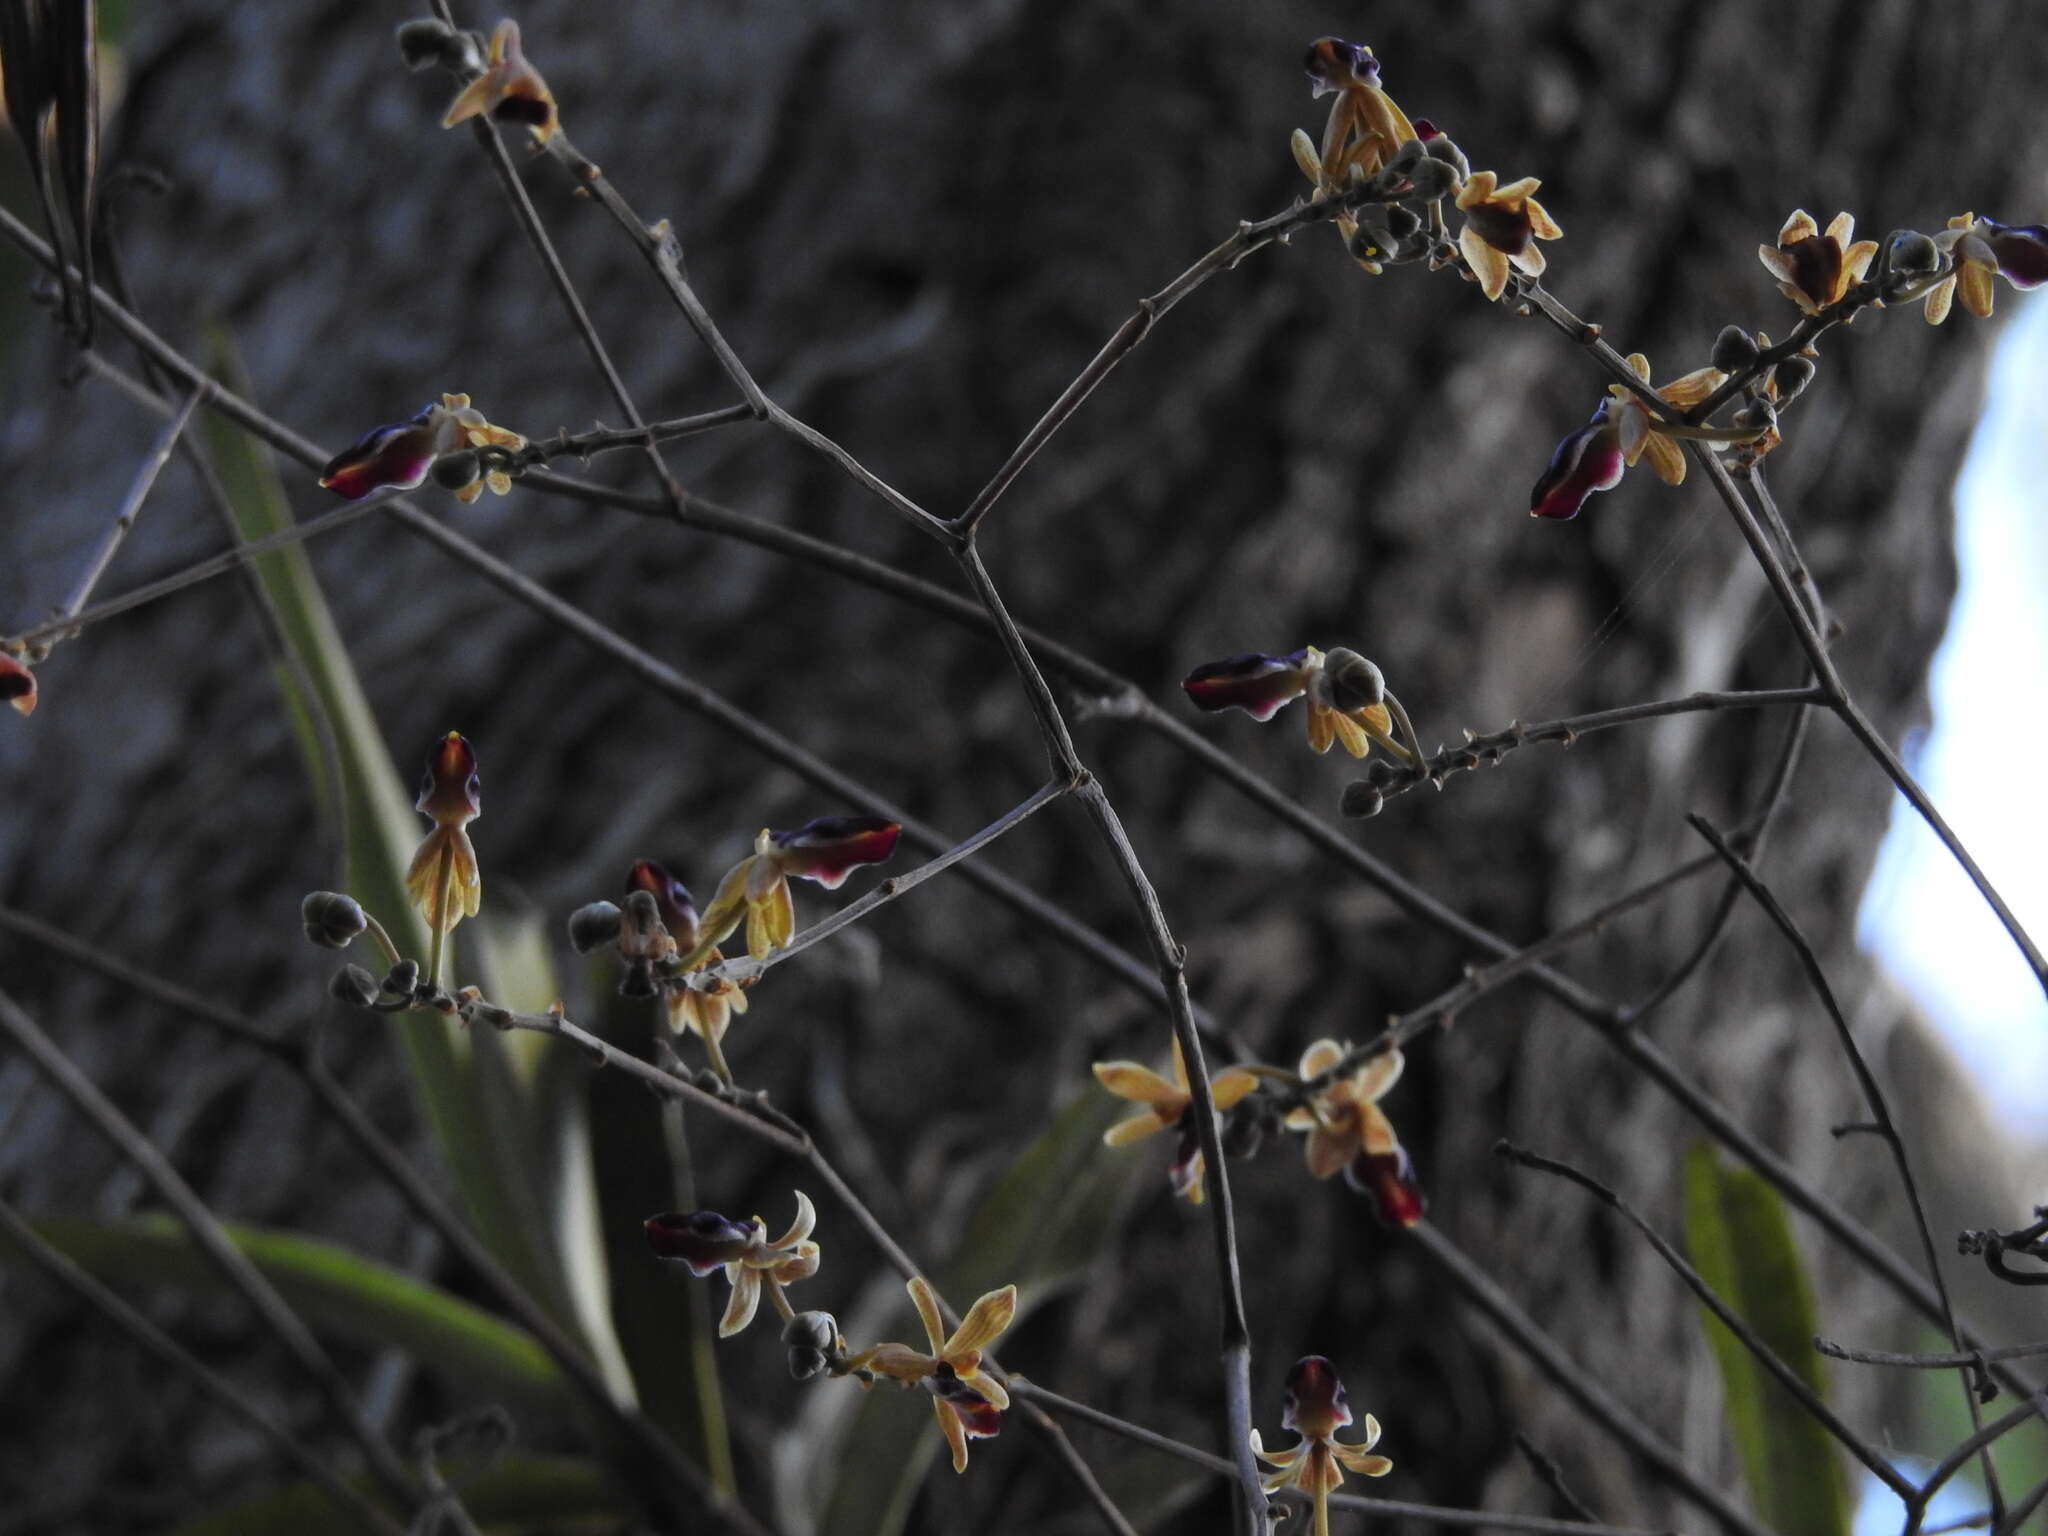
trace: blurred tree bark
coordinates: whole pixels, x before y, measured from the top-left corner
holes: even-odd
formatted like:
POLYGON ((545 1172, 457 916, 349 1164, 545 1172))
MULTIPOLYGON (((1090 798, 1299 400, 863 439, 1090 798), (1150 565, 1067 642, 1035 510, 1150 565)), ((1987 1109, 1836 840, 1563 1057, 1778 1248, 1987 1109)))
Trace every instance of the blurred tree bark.
MULTIPOLYGON (((768 390, 933 511, 957 510, 1126 313, 1243 219, 1279 211, 1302 190, 1285 138, 1320 125, 1297 61, 1331 14, 1302 6, 530 6, 519 17, 571 131, 648 217, 673 217, 698 288, 768 390)), ((1236 651, 1350 644, 1381 664, 1426 738, 1707 688, 1796 685, 1804 676, 1791 636, 1712 493, 1633 475, 1573 524, 1531 524, 1523 492, 1605 383, 1557 334, 1416 268, 1368 280, 1320 228, 1216 280, 1163 323, 1007 495, 987 527, 987 559, 1014 612, 1171 699, 1191 665, 1236 651)), ((1535 0, 1420 8, 1373 21, 1389 91, 1507 179, 1534 173, 1567 238, 1551 248, 1553 290, 1664 379, 1697 365, 1726 322, 1783 334, 1796 320, 1753 255, 1797 205, 1875 237, 1971 208, 2025 223, 2048 206, 2048 127, 2035 110, 2048 30, 2018 6, 1959 0, 1935 24, 1909 1, 1661 8, 1535 0)), ((191 353, 212 321, 235 336, 267 409, 333 446, 451 389, 533 436, 617 416, 466 134, 439 132, 447 82, 402 72, 383 16, 350 5, 193 3, 137 17, 107 163, 165 171, 170 195, 112 191, 142 312, 191 353)), ((322 968, 298 940, 291 903, 332 874, 245 597, 225 581, 105 625, 52 660, 33 727, 2 731, 4 897, 283 1021, 314 1008, 322 968)), ((478 833, 494 904, 521 890, 555 922, 645 854, 670 859, 701 894, 760 825, 838 811, 393 531, 369 523, 315 553, 402 771, 453 724, 479 745, 489 797, 478 833)), ((617 629, 930 820, 964 835, 1028 793, 1043 773, 1026 703, 996 649, 877 595, 757 550, 524 492, 446 516, 617 629)), ((1584 1365, 1701 1467, 1728 1472, 1711 1369, 1690 1301, 1641 1245, 1575 1192, 1495 1170, 1486 1150, 1501 1134, 1587 1166, 1676 1231, 1676 1164, 1695 1127, 1578 1020, 1522 985, 1417 1048, 1388 1108, 1416 1156, 1436 1221, 1584 1365)), ((944 1254, 947 1212, 1107 1055, 1164 1059, 1158 1010, 960 885, 913 895, 876 920, 881 985, 827 959, 779 972, 733 1040, 738 1071, 805 1113, 820 1037, 837 1036, 857 1123, 910 1195, 912 1249, 944 1254)), ((1238 1169, 1260 1419, 1272 1435, 1286 1365, 1325 1352, 1387 1429, 1388 1495, 1549 1509, 1507 1438, 1526 1429, 1605 1519, 1660 1525, 1678 1506, 1467 1311, 1422 1255, 1277 1150, 1238 1169)), ((1272 1062, 1430 998, 1479 955, 1401 913, 1153 739, 1106 718, 1077 727, 1188 945, 1194 994, 1272 1062)), ((1910 311, 1833 334, 1770 471, 1837 618, 1845 673, 1893 740, 1924 716, 1922 679, 1952 592, 1949 495, 1993 331, 1963 316, 1936 332, 1910 311)), ((1701 849, 1682 813, 1737 820, 1758 796, 1786 716, 1690 716, 1548 749, 1408 798, 1345 833, 1496 933, 1525 942, 1701 849)), ((237 1216, 310 1225, 398 1254, 403 1226, 285 1086, 9 943, 17 987, 237 1216)), ((1898 1213, 1879 1149, 1827 1130, 1856 1112, 1849 1077, 1788 953, 1747 909, 1709 963, 1650 1023, 1656 1041, 1828 1193, 1883 1221, 1898 1213)), ((1206 1445, 1214 1441, 1205 1231, 1146 1165, 1102 1285, 1039 1324, 1049 1383, 1206 1445)), ((75 1405, 105 1391, 105 1344, 44 1308, 0 1352, 0 1413, 54 1401, 4 1452, 47 1490, 13 1529, 138 1529, 244 1466, 167 1412, 79 1442, 75 1405)), ((27 330, 0 450, 16 510, 0 539, 7 613, 34 616, 83 560, 152 428, 27 330)), ((1818 719, 1764 867, 1848 998, 1871 994, 1853 916, 1890 804, 1887 784, 1832 721, 1818 719)), ((541 162, 526 179, 646 415, 724 405, 730 392, 614 230, 541 162)), ((763 429, 671 452, 686 487, 949 581, 945 563, 834 472, 763 429)), ((34 1208, 121 1208, 135 1192, 8 1064, 0 1178, 34 1208)), ((1711 878, 1618 925, 1564 968, 1614 1002, 1643 997, 1698 940, 1720 888, 1711 878)), ((1077 813, 1034 820, 991 858, 1134 948, 1140 934, 1077 813)), ((1044 1468, 1022 1449, 931 1495, 930 1528, 1026 1529, 1044 1468)), ((216 547, 218 527, 175 465, 107 591, 216 547)), ((1332 820, 1344 769, 1234 715, 1202 728, 1332 820)), ((1900 1310, 1801 1222, 1829 1330, 1863 1337, 1900 1310)), ((788 1172, 722 1142, 698 1152, 706 1203, 781 1211, 788 1172)), ((352 1041, 354 1080, 399 1112, 381 1044, 352 1041)), ((1204 1501, 1174 1529, 1212 1530, 1222 1505, 1204 1501)), ((638 485, 621 455, 590 473, 638 485)), ((1091 1458, 1137 1454, 1081 1434, 1091 1458)))

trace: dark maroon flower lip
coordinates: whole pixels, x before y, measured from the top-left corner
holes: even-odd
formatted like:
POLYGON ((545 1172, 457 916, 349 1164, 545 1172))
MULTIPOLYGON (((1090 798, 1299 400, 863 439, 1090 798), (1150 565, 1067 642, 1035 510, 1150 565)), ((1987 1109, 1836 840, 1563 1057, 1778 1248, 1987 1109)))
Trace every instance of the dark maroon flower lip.
POLYGON ((1817 308, 1831 303, 1842 268, 1843 252, 1839 243, 1831 236, 1815 234, 1779 247, 1792 262, 1794 284, 1817 308))
POLYGON ((1991 231, 1986 240, 1998 262, 1998 270, 2016 289, 2029 290, 2048 282, 2048 226, 2008 226, 1986 217, 1978 221, 1991 231))
POLYGON ((820 817, 792 830, 770 832, 770 839, 776 851, 776 861, 786 876, 812 880, 828 889, 837 888, 857 866, 883 862, 893 855, 900 835, 900 825, 879 817, 820 817))
POLYGON ((643 1225, 650 1246, 658 1257, 684 1262, 695 1276, 703 1276, 743 1256, 755 1238, 751 1225, 739 1223, 711 1210, 682 1213, 665 1213, 648 1218, 643 1225))
POLYGON ((1001 1411, 961 1379, 949 1365, 941 1361, 935 1373, 924 1381, 929 1390, 953 1410, 968 1438, 977 1439, 995 1438, 999 1433, 1001 1425, 1001 1411))
POLYGON ((1398 1229, 1413 1228, 1422 1218, 1426 1209, 1426 1201, 1405 1148, 1386 1153, 1361 1153, 1345 1167, 1345 1181, 1372 1201, 1376 1218, 1385 1226, 1398 1229))
POLYGON ((1349 86, 1379 86, 1379 61, 1367 48, 1333 37, 1325 37, 1312 44, 1304 58, 1304 67, 1316 97, 1349 86))
POLYGON ((1604 403, 1588 424, 1572 432, 1558 444, 1545 471, 1531 493, 1531 515, 1560 520, 1576 517, 1591 494, 1618 485, 1625 467, 1618 438, 1604 403))
POLYGON ((1353 1422, 1347 1394, 1330 1360, 1326 1357, 1312 1355, 1300 1358, 1290 1370, 1286 1383, 1282 1427, 1298 1432, 1325 1435, 1353 1422))
POLYGON ((38 685, 32 671, 16 657, 0 651, 0 702, 8 703, 18 712, 26 716, 34 711, 38 697, 38 685))
POLYGON ((386 486, 409 488, 422 484, 434 458, 434 435, 429 419, 435 407, 430 404, 408 422, 376 427, 333 458, 323 468, 320 484, 353 501, 386 486))
POLYGON ((627 892, 644 891, 653 896, 663 925, 681 948, 695 947, 698 913, 689 890, 661 864, 651 860, 639 860, 631 867, 627 882, 627 892))
POLYGON ((1182 680, 1182 687, 1196 707, 1212 712, 1234 707, 1241 709, 1264 722, 1307 687, 1307 648, 1281 656, 1259 653, 1244 653, 1199 666, 1182 680))
POLYGON ((1510 208, 1487 202, 1479 202, 1466 210, 1467 222, 1488 245, 1510 257, 1522 255, 1534 239, 1534 222, 1526 207, 1510 208))
POLYGON ((480 815, 480 781, 475 754, 466 739, 456 732, 451 732, 437 744, 430 757, 415 809, 434 818, 437 823, 461 825, 480 815))

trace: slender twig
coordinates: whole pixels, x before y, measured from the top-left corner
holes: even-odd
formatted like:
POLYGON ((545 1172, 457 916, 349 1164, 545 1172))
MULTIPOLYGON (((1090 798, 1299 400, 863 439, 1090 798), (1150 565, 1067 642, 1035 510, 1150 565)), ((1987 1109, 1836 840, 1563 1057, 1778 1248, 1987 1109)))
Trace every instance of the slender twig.
POLYGON ((1910 1479, 1897 1471, 1882 1453, 1868 1444, 1815 1393, 1792 1367, 1778 1357, 1765 1340, 1721 1298, 1663 1236, 1612 1190, 1573 1166, 1500 1141, 1495 1153, 1518 1166, 1556 1175, 1580 1186, 1623 1216, 1638 1231, 1681 1280, 1784 1389, 1846 1449, 1898 1496, 1911 1502, 1918 1493, 1910 1479))
POLYGON ((59 612, 59 618, 73 618, 80 612, 138 518, 143 504, 179 442, 196 409, 211 391, 212 385, 202 384, 191 389, 178 413, 161 431, 134 476, 114 520, 74 590, 59 612))
POLYGON ((413 1210, 550 1355, 600 1416, 609 1422, 698 1509, 705 1509, 740 1536, 766 1536, 752 1515, 708 1483, 703 1473, 639 1414, 621 1406, 588 1354, 495 1256, 426 1177, 387 1138, 326 1067, 314 1035, 298 1046, 212 999, 139 968, 30 915, 0 905, 0 926, 100 973, 134 995, 146 997, 262 1053, 300 1078, 322 1109, 413 1210))
POLYGON ((2048 1356, 2048 1342, 2033 1343, 1936 1353, 1902 1353, 1851 1348, 1817 1336, 1813 1346, 1822 1354, 1849 1362, 1914 1369, 1946 1369, 1983 1366, 2002 1361, 2048 1356))
MULTIPOLYGON (((1707 841, 1793 949, 1802 970, 1833 1025, 1840 1048, 1847 1059, 1879 1135, 1889 1149, 1914 1222, 1928 1273, 1939 1300, 1945 1329, 1956 1348, 1962 1348, 1962 1337, 1909 1155, 1882 1088, 1865 1059, 1814 950, 1798 924, 1748 862, 1705 817, 1691 813, 1687 822, 1707 841)), ((1981 1427, 1978 1397, 1970 1371, 1964 1371, 1963 1386, 1973 1428, 1981 1427)), ((1996 1473, 1987 1454, 1985 1468, 1986 1487, 1995 1511, 2003 1511, 1996 1473)))
POLYGON ((163 1363, 190 1376, 209 1398, 273 1445, 342 1510, 369 1527, 396 1536, 404 1536, 403 1527, 375 1505, 286 1426, 274 1418, 231 1381, 212 1370, 85 1269, 46 1240, 5 1200, 0 1198, 0 1225, 35 1264, 163 1363))
POLYGON ((1521 1308, 1508 1293, 1426 1218, 1410 1229, 1408 1233, 1453 1282, 1466 1299, 1479 1309, 1544 1376, 1612 1437, 1632 1451, 1655 1474, 1730 1532, 1742 1536, 1768 1536, 1767 1532, 1719 1487, 1691 1469, 1680 1452, 1652 1432, 1639 1414, 1614 1398, 1605 1386, 1577 1365, 1521 1308))
POLYGON ((1501 730, 1484 736, 1468 732, 1463 746, 1442 749, 1414 766, 1389 764, 1366 780, 1389 798, 1427 782, 1440 787, 1446 778, 1459 772, 1499 763, 1509 752, 1531 743, 1550 742, 1569 747, 1583 735, 1641 721, 1688 713, 1788 705, 1825 705, 1831 701, 1822 689, 1810 687, 1716 692, 1703 690, 1680 698, 1629 705, 1529 724, 1516 721, 1501 730))
MULTIPOLYGON (((1330 1506, 1388 1517, 1410 1517, 1454 1528, 1490 1528, 1538 1533, 1542 1536, 1657 1536, 1649 1531, 1518 1514, 1475 1511, 1340 1493, 1329 1495, 1330 1506)), ((1229 1460, 1053 1391, 1014 1374, 1006 1379, 1012 1397, 1020 1401, 1033 1403, 1227 1478, 1235 1475, 1235 1467, 1229 1460)), ((1305 1503, 1305 1496, 1292 1487, 1281 1490, 1280 1496, 1305 1503)))
POLYGON ((263 1324, 321 1390, 335 1416, 361 1448, 370 1467, 389 1493, 408 1506, 418 1495, 404 1463, 370 1424, 347 1380, 304 1323, 247 1256, 233 1242, 214 1213, 162 1154, 18 1005, 0 991, 0 1029, 142 1177, 185 1226, 194 1243, 249 1304, 263 1324))
POLYGON ((1529 1464, 1533 1473, 1565 1508, 1572 1520, 1597 1524, 1597 1517, 1567 1485, 1562 1468, 1555 1458, 1544 1452, 1523 1432, 1517 1429, 1513 1436, 1514 1443, 1529 1464))
MULTIPOLYGON (((2042 1479, 2014 1503, 2003 1519, 1993 1523, 1993 1536, 2011 1536, 2020 1531, 2048 1496, 2048 1479, 2042 1479)), ((1935 1532, 1960 1528, 1952 1522, 1944 1526, 1924 1528, 1922 1536, 1934 1536, 1935 1532)), ((1984 1516, 1972 1516, 1968 1523, 1972 1525, 1987 1522, 1990 1512, 1986 1511, 1984 1516)))
POLYGON ((1940 1460, 1912 1495, 1902 1494, 1908 1506, 1909 1518, 1902 1536, 1915 1536, 1932 1496, 1973 1459, 2013 1429, 2048 1411, 2048 1389, 2029 1395, 2026 1401, 1965 1439, 1940 1460))

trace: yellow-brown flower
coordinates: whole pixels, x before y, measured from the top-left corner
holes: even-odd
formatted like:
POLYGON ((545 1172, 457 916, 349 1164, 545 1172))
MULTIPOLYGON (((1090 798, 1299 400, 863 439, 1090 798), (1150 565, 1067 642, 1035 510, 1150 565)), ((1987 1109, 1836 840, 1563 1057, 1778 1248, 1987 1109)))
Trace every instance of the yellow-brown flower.
MULTIPOLYGON (((1609 394, 1615 399, 1612 414, 1624 463, 1631 467, 1646 457, 1653 471, 1668 485, 1677 486, 1685 480, 1686 458, 1676 439, 1688 435, 1674 417, 1707 399, 1728 377, 1717 368, 1705 367, 1684 375, 1654 390, 1658 397, 1673 409, 1670 416, 1654 416, 1635 393, 1620 385, 1609 385, 1609 394)), ((1647 357, 1637 352, 1626 359, 1630 368, 1647 384, 1651 377, 1647 357)))
POLYGON ((1460 250, 1489 300, 1498 300, 1505 290, 1510 265, 1533 277, 1546 271, 1547 261, 1537 241, 1560 239, 1563 231, 1532 196, 1542 183, 1531 176, 1501 186, 1494 171, 1475 171, 1465 180, 1455 202, 1467 217, 1458 237, 1460 250))
POLYGON ((1251 1432, 1251 1447, 1257 1457, 1275 1469, 1262 1477, 1262 1486, 1270 1493, 1291 1485, 1308 1494, 1312 1501, 1314 1536, 1328 1536, 1327 1496, 1342 1484, 1344 1469, 1365 1476, 1382 1477, 1393 1469, 1390 1459, 1370 1453, 1380 1436, 1380 1425, 1370 1413, 1363 1419, 1364 1440, 1356 1444, 1339 1443, 1334 1431, 1353 1422, 1345 1391, 1328 1358, 1310 1355, 1296 1362, 1288 1375, 1283 1425, 1300 1436, 1296 1446, 1283 1453, 1266 1453, 1257 1429, 1251 1432))
POLYGON ((662 1214, 648 1219, 644 1227, 651 1247, 661 1257, 683 1261, 700 1277, 722 1266, 731 1287, 730 1301, 719 1325, 719 1337, 728 1337, 745 1329, 756 1314, 764 1289, 786 1323, 794 1315, 782 1288, 815 1274, 820 1264, 820 1246, 808 1238, 815 1225, 815 1210, 805 1194, 796 1191, 796 1219, 781 1237, 769 1241, 765 1224, 757 1215, 744 1225, 710 1211, 662 1214))
POLYGON ((518 23, 508 19, 501 21, 490 39, 486 70, 466 86, 451 105, 443 119, 444 129, 479 115, 526 125, 539 143, 546 144, 559 129, 555 100, 539 73, 523 54, 518 23))
POLYGON ((415 808, 436 822, 412 858, 406 877, 407 894, 436 935, 450 931, 466 916, 475 916, 480 909, 481 879, 475 852, 465 827, 480 814, 480 783, 475 755, 465 738, 452 730, 438 745, 431 756, 415 808))
MULTIPOLYGON (((1126 1146, 1164 1130, 1179 1128, 1182 1134, 1176 1158, 1168 1173, 1173 1190, 1195 1204, 1203 1204, 1205 1161, 1189 1112, 1193 1098, 1180 1045, 1174 1040, 1171 1082, 1145 1066, 1129 1061, 1097 1062, 1091 1068, 1101 1085, 1117 1096, 1146 1106, 1144 1111, 1108 1129, 1103 1141, 1111 1147, 1126 1146)), ((1233 1067, 1211 1077, 1211 1096, 1219 1113, 1237 1104, 1257 1086, 1257 1078, 1245 1069, 1233 1067)))
POLYGON ((848 1371, 870 1371, 906 1386, 919 1385, 932 1394, 935 1417, 950 1449, 955 1473, 964 1473, 968 1460, 967 1439, 993 1437, 1000 1431, 1000 1414, 1011 1402, 1002 1385, 980 1369, 984 1350, 1011 1324, 1017 1305, 1016 1286, 1008 1285, 980 1296, 950 1336, 945 1335, 934 1292, 921 1277, 913 1277, 906 1285, 928 1338, 929 1354, 899 1343, 882 1343, 851 1358, 848 1371))
POLYGON ((1805 210, 1796 210, 1781 229, 1775 247, 1759 245, 1759 258, 1778 281, 1779 289, 1809 315, 1840 301, 1851 287, 1862 278, 1877 250, 1876 242, 1867 240, 1850 243, 1854 230, 1854 217, 1845 211, 1838 214, 1823 234, 1805 210))
MULTIPOLYGON (((1317 1179, 1328 1179, 1361 1154, 1384 1154, 1399 1150, 1399 1140, 1377 1102, 1399 1081, 1405 1062, 1397 1047, 1370 1057, 1349 1075, 1339 1078, 1311 1097, 1305 1106, 1290 1111, 1283 1123, 1288 1129, 1306 1131, 1305 1157, 1309 1173, 1317 1179)), ((1299 1060, 1298 1076, 1305 1082, 1321 1076, 1342 1061, 1347 1047, 1332 1038, 1315 1041, 1299 1060)))

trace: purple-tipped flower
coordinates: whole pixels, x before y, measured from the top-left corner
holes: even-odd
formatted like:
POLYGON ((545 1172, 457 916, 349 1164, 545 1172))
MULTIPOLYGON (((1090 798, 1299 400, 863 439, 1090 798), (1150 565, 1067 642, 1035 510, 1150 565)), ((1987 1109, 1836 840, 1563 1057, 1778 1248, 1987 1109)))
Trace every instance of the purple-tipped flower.
POLYGON ((685 1213, 665 1213, 648 1218, 643 1225, 651 1248, 661 1258, 680 1261, 688 1266, 694 1276, 704 1277, 747 1254, 754 1237, 752 1225, 736 1222, 716 1212, 707 1210, 685 1213))
POLYGON ((653 897, 661 921, 679 948, 685 951, 695 946, 698 921, 697 910, 689 890, 662 865, 652 860, 640 860, 628 871, 627 892, 645 891, 653 897))
POLYGON ((830 890, 838 887, 856 867, 888 860, 892 856, 901 832, 900 825, 879 817, 819 817, 794 830, 769 832, 773 861, 786 877, 810 879, 830 890))
POLYGON ((1621 480, 1625 467, 1619 435, 1605 399, 1588 424, 1572 432, 1558 444, 1545 471, 1531 493, 1531 516, 1555 519, 1575 518, 1591 494, 1613 488, 1621 480))
POLYGON ((1344 1470, 1371 1477, 1384 1476, 1393 1468, 1388 1458, 1371 1453, 1381 1433, 1377 1420, 1369 1412, 1363 1419, 1364 1440, 1355 1444, 1335 1441, 1335 1431, 1354 1422, 1346 1394, 1331 1362, 1323 1356, 1305 1356, 1294 1364, 1287 1379, 1282 1424, 1300 1437, 1297 1445, 1281 1453, 1265 1452, 1258 1431, 1251 1433, 1252 1451, 1273 1470, 1262 1474, 1261 1485, 1268 1493, 1294 1486, 1313 1500, 1313 1528, 1319 1533, 1328 1531, 1327 1496, 1344 1482, 1344 1470))
POLYGON ((38 701, 38 687, 33 671, 18 658, 5 652, 0 652, 0 699, 25 716, 33 713, 38 701))
POLYGON ((439 451, 438 406, 430 404, 408 422, 377 427, 328 462, 322 471, 320 485, 354 501, 384 487, 411 489, 423 484, 439 451))
POLYGON ((1304 67, 1312 86, 1312 99, 1346 88, 1379 86, 1379 62, 1369 47, 1333 37, 1324 37, 1311 45, 1304 60, 1304 67))
POLYGON ((1978 220, 1980 235, 1990 247, 1997 263, 1997 269, 2016 289, 2029 290, 2048 282, 2048 225, 2007 226, 1988 218, 1978 220))
POLYGON ((1317 668, 1309 647, 1279 656, 1248 652, 1199 666, 1184 679, 1181 685, 1195 706, 1210 712, 1239 707, 1259 722, 1268 720, 1282 707, 1305 692, 1317 668))
POLYGON ((1372 1201, 1375 1215, 1384 1226, 1402 1229, 1414 1227, 1425 1213, 1426 1203, 1411 1160, 1405 1150, 1397 1146, 1390 1152, 1362 1151, 1345 1166, 1345 1182, 1372 1201))

